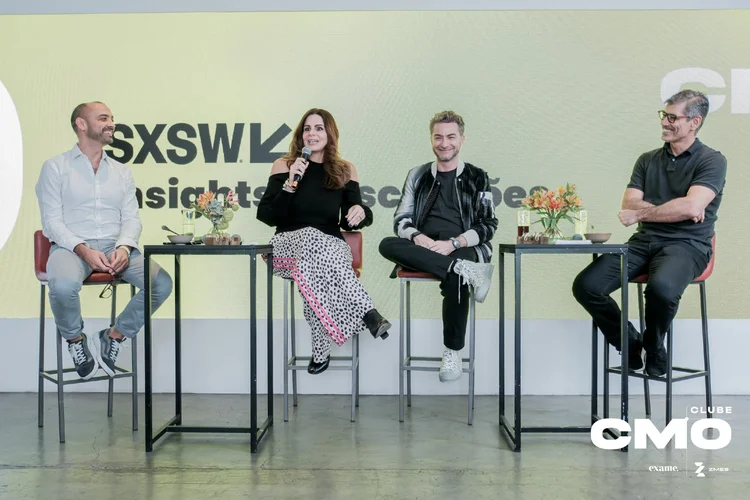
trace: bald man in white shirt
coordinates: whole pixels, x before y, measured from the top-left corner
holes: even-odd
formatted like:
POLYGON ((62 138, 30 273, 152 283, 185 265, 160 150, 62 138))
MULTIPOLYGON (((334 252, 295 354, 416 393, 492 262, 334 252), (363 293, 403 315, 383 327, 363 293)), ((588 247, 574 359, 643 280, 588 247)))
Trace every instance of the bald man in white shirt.
MULTIPOLYGON (((135 185, 130 169, 107 155, 102 149, 113 142, 114 120, 111 110, 101 102, 78 104, 71 116, 71 125, 78 138, 77 144, 70 150, 44 162, 36 187, 44 234, 53 242, 47 266, 50 304, 60 335, 66 340, 78 374, 84 380, 92 378, 100 366, 111 378, 115 375, 115 364, 121 343, 139 332, 144 322, 144 277, 143 258, 137 246, 142 227, 139 219, 135 185), (135 286, 139 291, 117 318, 113 327, 102 330, 91 339, 84 333, 79 296, 83 281, 94 271, 110 273, 135 286)), ((172 278, 154 262, 151 267, 151 306, 155 310, 171 295, 172 278)))

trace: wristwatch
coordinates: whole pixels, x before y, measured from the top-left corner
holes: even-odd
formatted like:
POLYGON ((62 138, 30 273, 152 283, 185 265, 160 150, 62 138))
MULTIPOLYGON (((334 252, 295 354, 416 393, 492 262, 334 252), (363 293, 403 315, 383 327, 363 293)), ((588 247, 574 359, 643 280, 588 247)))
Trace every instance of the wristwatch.
POLYGON ((462 246, 460 242, 457 238, 453 238, 453 237, 449 239, 452 243, 455 249, 459 249, 463 247, 462 246))
POLYGON ((411 235, 410 240, 411 241, 413 242, 416 237, 422 234, 420 231, 416 231, 411 235))

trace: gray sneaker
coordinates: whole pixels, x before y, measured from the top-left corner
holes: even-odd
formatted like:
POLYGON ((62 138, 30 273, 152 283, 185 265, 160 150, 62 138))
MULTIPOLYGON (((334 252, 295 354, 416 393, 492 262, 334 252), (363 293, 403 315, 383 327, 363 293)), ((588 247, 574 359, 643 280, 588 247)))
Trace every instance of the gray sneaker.
MULTIPOLYGON (((97 370, 97 361, 89 348, 88 338, 82 331, 81 336, 81 340, 68 343, 68 350, 73 360, 76 371, 82 380, 88 380, 93 377, 97 370)), ((96 352, 96 347, 93 343, 92 347, 96 352)))
POLYGON ((453 271, 461 277, 463 284, 468 284, 472 286, 476 302, 483 303, 489 291, 494 267, 491 263, 478 263, 466 260, 458 259, 454 265, 453 271))
POLYGON ((111 377, 115 377, 115 365, 121 344, 121 341, 112 338, 108 335, 109 329, 107 328, 98 332, 99 342, 99 356, 97 360, 102 369, 111 377))

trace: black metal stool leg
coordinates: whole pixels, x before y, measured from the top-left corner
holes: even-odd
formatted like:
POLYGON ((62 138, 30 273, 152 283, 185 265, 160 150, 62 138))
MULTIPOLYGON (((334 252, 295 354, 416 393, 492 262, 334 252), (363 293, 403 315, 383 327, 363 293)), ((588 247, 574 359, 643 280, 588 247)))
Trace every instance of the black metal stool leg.
POLYGON ((668 364, 667 368, 666 379, 666 420, 665 425, 668 425, 672 419, 672 407, 673 385, 673 370, 672 372, 673 362, 674 323, 671 323, 667 333, 668 364))
POLYGON ((44 378, 42 375, 44 371, 44 361, 45 355, 44 351, 45 321, 45 285, 41 284, 40 309, 39 340, 39 361, 38 384, 38 426, 43 428, 44 422, 44 378))
POLYGON ((360 345, 358 340, 356 347, 356 356, 357 360, 356 369, 356 406, 359 407, 360 385, 360 345))
POLYGON ((403 279, 400 279, 399 308, 399 391, 399 421, 404 423, 404 386, 405 368, 404 364, 405 356, 405 333, 406 325, 404 305, 405 293, 405 283, 403 279))
MULTIPOLYGON (((406 357, 411 361, 411 282, 407 280, 406 285, 406 340, 406 357)), ((407 404, 408 408, 412 406, 412 383, 411 370, 406 371, 406 384, 407 404)))
MULTIPOLYGON (((290 308, 290 325, 291 339, 290 337, 291 345, 291 355, 295 360, 295 366, 296 364, 296 321, 295 316, 294 293, 294 286, 290 284, 289 290, 290 308)), ((297 378, 297 371, 293 369, 292 374, 293 404, 296 408, 298 405, 297 378)))
MULTIPOLYGON (((113 398, 114 378, 110 377, 108 381, 108 393, 107 416, 112 418, 113 412, 113 398)), ((114 326, 116 314, 116 306, 117 286, 112 284, 112 299, 111 304, 110 325, 109 325, 111 329, 114 326)), ((97 342, 99 338, 95 338, 94 341, 97 342)))
POLYGON ((288 313, 289 303, 288 305, 289 296, 287 290, 288 282, 284 279, 283 290, 283 371, 283 421, 288 423, 289 378, 289 320, 288 313))
POLYGON ((713 416, 712 394, 709 347, 708 330, 707 305, 706 296, 705 282, 701 282, 699 285, 701 311, 703 348, 704 360, 705 379, 706 401, 706 405, 707 417, 710 418, 713 416))
POLYGON ((352 352, 351 353, 351 370, 352 374, 351 383, 351 422, 355 422, 355 413, 357 405, 357 377, 356 362, 357 364, 356 351, 356 345, 359 341, 359 334, 354 334, 351 339, 352 344, 351 345, 352 352))
POLYGON ((475 313, 475 300, 473 292, 470 297, 470 326, 469 324, 470 332, 469 374, 468 415, 468 425, 473 425, 474 407, 475 377, 475 335, 476 331, 475 324, 476 320, 475 313))
POLYGON ((63 339, 58 330, 56 330, 57 344, 57 383, 58 405, 59 435, 60 444, 65 442, 65 425, 64 402, 64 394, 63 389, 64 385, 63 374, 62 349, 62 343, 63 339))
MULTIPOLYGON (((637 284, 638 296, 639 324, 641 335, 643 335, 645 328, 645 313, 643 289, 643 285, 639 283, 637 284)), ((646 378, 643 379, 644 389, 645 411, 647 417, 651 417, 651 408, 650 393, 649 380, 646 378)))
MULTIPOLYGON (((132 375, 131 379, 132 407, 133 431, 138 431, 138 397, 137 360, 137 338, 133 337, 131 344, 131 371, 132 375)), ((131 291, 131 299, 135 294, 135 288, 132 284, 130 287, 131 291)))

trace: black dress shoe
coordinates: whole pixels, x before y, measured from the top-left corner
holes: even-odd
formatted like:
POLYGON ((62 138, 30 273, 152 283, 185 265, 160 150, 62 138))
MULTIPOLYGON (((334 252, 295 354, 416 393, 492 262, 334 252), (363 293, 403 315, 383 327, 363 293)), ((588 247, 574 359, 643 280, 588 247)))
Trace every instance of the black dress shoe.
POLYGON ((385 339, 389 337, 388 331, 392 326, 390 322, 381 315, 376 309, 372 309, 363 316, 363 321, 373 337, 377 339, 378 338, 385 339))
POLYGON ((644 365, 643 359, 642 355, 643 345, 641 338, 639 336, 635 338, 631 337, 629 344, 629 357, 628 355, 629 362, 628 366, 630 371, 639 371, 643 369, 644 365))
POLYGON ((656 377, 662 377, 666 375, 668 359, 668 354, 663 345, 653 352, 646 352, 646 364, 645 371, 649 376, 656 377))
POLYGON ((330 355, 324 362, 318 363, 311 359, 308 365, 307 371, 311 374, 319 374, 325 371, 329 367, 330 361, 330 355))

